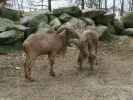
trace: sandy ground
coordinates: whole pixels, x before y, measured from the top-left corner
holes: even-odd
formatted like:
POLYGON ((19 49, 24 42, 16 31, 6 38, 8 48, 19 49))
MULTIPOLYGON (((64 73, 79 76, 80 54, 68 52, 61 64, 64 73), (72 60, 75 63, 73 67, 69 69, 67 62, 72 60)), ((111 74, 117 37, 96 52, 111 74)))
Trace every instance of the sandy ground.
POLYGON ((89 64, 84 64, 84 70, 80 72, 77 68, 78 67, 76 61, 78 52, 76 49, 70 48, 67 53, 65 58, 60 57, 56 59, 55 69, 56 75, 56 77, 51 77, 49 74, 49 66, 48 61, 46 56, 42 56, 38 58, 32 70, 32 75, 36 81, 34 82, 30 82, 25 80, 24 78, 24 74, 23 65, 24 59, 22 56, 22 51, 18 53, 12 53, 8 55, 0 55, 0 100, 133 100, 133 53, 133 49, 131 48, 127 48, 126 46, 122 46, 122 49, 118 46, 113 46, 101 45, 100 48, 98 56, 98 64, 99 65, 95 66, 95 72, 90 72, 89 69, 89 64))

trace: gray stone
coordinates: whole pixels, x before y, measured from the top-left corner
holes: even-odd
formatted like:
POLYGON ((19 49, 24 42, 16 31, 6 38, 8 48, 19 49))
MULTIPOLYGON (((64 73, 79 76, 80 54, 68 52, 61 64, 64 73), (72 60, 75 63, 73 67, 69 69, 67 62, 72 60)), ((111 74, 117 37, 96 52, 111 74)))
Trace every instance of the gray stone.
POLYGON ((128 28, 126 29, 123 30, 125 31, 121 32, 125 35, 129 36, 133 36, 133 28, 128 28))
POLYGON ((69 21, 71 18, 72 17, 68 14, 64 13, 60 15, 59 18, 63 23, 69 21))
POLYGON ((14 30, 9 30, 11 31, 7 31, 0 33, 0 44, 2 45, 7 44, 11 44, 15 42, 16 40, 16 31, 14 30))
POLYGON ((90 18, 84 17, 80 18, 88 24, 86 25, 90 25, 95 26, 95 22, 90 18))
POLYGON ((85 17, 90 17, 92 18, 103 15, 107 12, 105 10, 101 10, 88 8, 89 9, 86 9, 82 10, 82 15, 85 17))
POLYGON ((64 7, 56 9, 53 10, 53 14, 57 16, 59 16, 64 13, 66 13, 73 16, 80 16, 81 15, 81 11, 78 7, 74 6, 70 7, 64 7))
POLYGON ((57 29, 61 26, 61 23, 59 19, 57 18, 56 18, 52 20, 49 25, 52 27, 50 28, 57 29))
POLYGON ((51 26, 44 22, 41 22, 38 27, 37 33, 43 33, 48 32, 51 28, 49 27, 51 26))

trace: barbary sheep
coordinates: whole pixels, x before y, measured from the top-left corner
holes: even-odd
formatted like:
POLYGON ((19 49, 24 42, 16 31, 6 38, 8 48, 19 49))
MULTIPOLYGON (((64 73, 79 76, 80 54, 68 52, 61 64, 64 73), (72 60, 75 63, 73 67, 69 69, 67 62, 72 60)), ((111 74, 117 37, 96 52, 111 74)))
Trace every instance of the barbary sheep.
POLYGON ((75 38, 76 35, 73 33, 66 31, 70 29, 65 28, 67 29, 60 29, 56 32, 46 33, 38 33, 30 35, 24 42, 23 45, 24 51, 26 55, 25 63, 24 66, 25 74, 25 78, 29 80, 32 80, 31 73, 31 69, 33 65, 34 62, 38 56, 43 55, 48 55, 48 57, 50 64, 51 68, 50 66, 50 72, 49 72, 51 76, 55 76, 55 72, 54 71, 53 66, 55 62, 55 56, 58 54, 62 54, 64 55, 67 48, 68 43, 69 45, 69 41, 71 38, 75 38))
POLYGON ((78 47, 79 51, 78 59, 77 62, 79 66, 80 71, 82 68, 83 61, 86 59, 88 59, 89 64, 90 62, 90 66, 91 70, 93 70, 93 66, 96 60, 96 64, 97 62, 97 56, 98 42, 98 34, 96 30, 94 29, 89 29, 85 30, 82 34, 79 35, 79 39, 75 39, 71 40, 71 43, 73 43, 78 47))

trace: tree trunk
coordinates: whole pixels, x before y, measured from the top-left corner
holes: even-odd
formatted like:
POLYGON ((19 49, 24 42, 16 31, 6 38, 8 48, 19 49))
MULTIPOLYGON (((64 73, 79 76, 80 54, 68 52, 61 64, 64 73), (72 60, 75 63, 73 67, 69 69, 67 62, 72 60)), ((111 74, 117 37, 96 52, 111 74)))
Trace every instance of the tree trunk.
POLYGON ((113 0, 113 13, 115 16, 115 0, 113 0))
POLYGON ((133 11, 133 0, 131 2, 131 11, 133 11))
POLYGON ((124 8, 124 0, 122 0, 121 4, 121 8, 120 15, 123 16, 124 8))
POLYGON ((99 0, 99 7, 98 7, 100 10, 101 6, 101 0, 99 0))
POLYGON ((51 0, 48 0, 48 10, 51 11, 52 10, 51 7, 51 0))
POLYGON ((43 8, 43 1, 45 0, 42 0, 42 10, 43 8))
POLYGON ((105 10, 109 9, 107 7, 107 0, 105 0, 105 10))
POLYGON ((84 9, 84 3, 85 5, 84 0, 82 0, 81 5, 81 9, 84 9))

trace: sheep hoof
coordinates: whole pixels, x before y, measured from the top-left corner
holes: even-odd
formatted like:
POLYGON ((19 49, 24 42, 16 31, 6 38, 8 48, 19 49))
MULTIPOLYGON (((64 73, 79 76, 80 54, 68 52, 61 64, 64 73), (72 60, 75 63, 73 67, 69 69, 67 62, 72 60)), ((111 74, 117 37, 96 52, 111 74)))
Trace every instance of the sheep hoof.
POLYGON ((53 72, 49 72, 50 76, 55 77, 55 73, 53 72))
POLYGON ((81 71, 84 69, 80 66, 76 68, 80 71, 81 71))
POLYGON ((32 77, 25 77, 27 80, 32 82, 35 81, 32 77))
POLYGON ((78 70, 81 71, 84 69, 82 67, 78 67, 78 70))
POLYGON ((91 66, 90 71, 92 71, 93 73, 94 69, 93 66, 92 68, 91 66))

